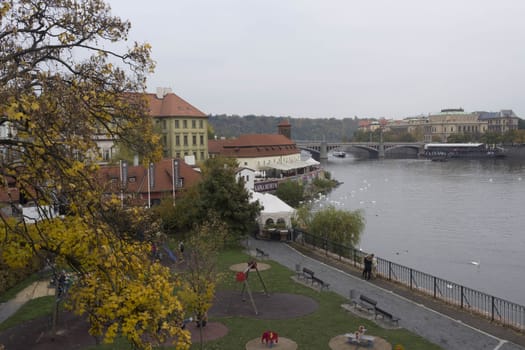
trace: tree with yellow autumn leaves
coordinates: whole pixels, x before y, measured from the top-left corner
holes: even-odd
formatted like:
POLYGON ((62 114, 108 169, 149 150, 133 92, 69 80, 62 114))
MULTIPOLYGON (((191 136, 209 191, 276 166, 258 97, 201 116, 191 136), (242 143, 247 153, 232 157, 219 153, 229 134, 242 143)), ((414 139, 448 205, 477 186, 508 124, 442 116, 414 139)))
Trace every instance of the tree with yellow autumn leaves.
MULTIPOLYGON (((146 77, 154 68, 149 45, 135 43, 123 50, 121 43, 127 42, 130 23, 112 15, 108 6, 103 0, 7 0, 0 3, 0 123, 9 133, 0 143, 0 188, 9 188, 9 193, 37 206, 41 218, 36 220, 20 217, 15 219, 0 215, 0 260, 12 267, 24 265, 36 257, 51 261, 56 269, 67 269, 75 275, 75 281, 69 291, 69 305, 76 313, 87 316, 91 325, 90 332, 110 343, 118 336, 124 336, 137 348, 148 348, 169 338, 177 341, 177 349, 189 349, 189 333, 181 329, 183 306, 174 292, 180 285, 167 268, 152 260, 149 241, 156 233, 156 221, 140 209, 123 209, 118 201, 103 199, 100 183, 96 175, 99 156, 95 141, 97 137, 114 139, 140 156, 144 162, 158 159, 161 153, 147 113, 146 103, 141 94, 145 88, 146 77), (55 216, 50 207, 67 207, 67 215, 55 216)), ((18 210, 13 199, 13 212, 18 210)))

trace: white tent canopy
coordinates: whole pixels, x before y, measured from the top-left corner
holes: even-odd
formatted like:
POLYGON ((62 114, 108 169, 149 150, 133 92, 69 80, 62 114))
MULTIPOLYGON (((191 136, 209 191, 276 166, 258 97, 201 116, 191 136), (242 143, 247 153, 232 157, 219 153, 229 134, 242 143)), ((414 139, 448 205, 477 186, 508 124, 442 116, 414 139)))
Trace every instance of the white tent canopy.
POLYGON ((310 158, 306 160, 305 161, 301 160, 289 163, 276 163, 268 165, 269 168, 273 168, 278 170, 287 171, 295 169, 299 169, 308 167, 309 166, 319 165, 320 163, 312 158, 310 158))
POLYGON ((253 202, 258 201, 264 207, 260 214, 259 218, 259 222, 260 226, 264 226, 268 219, 272 219, 275 224, 279 221, 285 221, 287 229, 291 227, 291 219, 296 210, 288 205, 283 201, 276 196, 268 193, 251 192, 251 197, 250 201, 253 202))

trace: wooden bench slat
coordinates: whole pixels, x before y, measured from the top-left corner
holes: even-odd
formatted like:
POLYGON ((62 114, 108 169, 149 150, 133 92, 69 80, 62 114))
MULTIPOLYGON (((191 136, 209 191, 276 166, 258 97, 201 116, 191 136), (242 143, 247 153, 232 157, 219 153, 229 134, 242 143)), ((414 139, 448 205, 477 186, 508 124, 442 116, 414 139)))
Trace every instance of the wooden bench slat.
POLYGON ((303 271, 303 275, 306 280, 312 280, 314 276, 314 272, 311 270, 307 268, 303 268, 302 271, 303 271))
POLYGON ((398 324, 399 319, 398 317, 394 317, 392 314, 376 306, 375 309, 375 317, 376 319, 378 315, 381 315, 383 319, 388 319, 394 323, 398 324))
POLYGON ((369 312, 373 312, 377 304, 377 301, 370 298, 362 294, 361 294, 358 299, 352 300, 352 304, 353 303, 355 307, 359 307, 363 309, 365 309, 369 312))
POLYGON ((316 283, 320 286, 321 290, 325 288, 327 289, 329 288, 329 284, 318 278, 314 276, 312 276, 312 284, 316 283))

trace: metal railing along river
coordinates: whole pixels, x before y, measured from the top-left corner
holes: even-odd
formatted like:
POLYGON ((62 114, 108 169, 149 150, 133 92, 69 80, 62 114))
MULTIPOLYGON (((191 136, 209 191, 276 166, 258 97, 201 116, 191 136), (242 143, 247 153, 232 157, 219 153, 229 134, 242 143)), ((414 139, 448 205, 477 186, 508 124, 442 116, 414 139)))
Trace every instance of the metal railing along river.
MULTIPOLYGON (((458 284, 387 260, 377 257, 376 276, 403 285, 413 291, 421 293, 459 308, 481 316, 524 333, 525 331, 525 306, 520 305, 458 284)), ((326 254, 359 268, 363 268, 363 260, 367 253, 357 249, 339 244, 315 235, 294 228, 291 239, 297 243, 310 246, 314 248, 323 250, 326 254)))

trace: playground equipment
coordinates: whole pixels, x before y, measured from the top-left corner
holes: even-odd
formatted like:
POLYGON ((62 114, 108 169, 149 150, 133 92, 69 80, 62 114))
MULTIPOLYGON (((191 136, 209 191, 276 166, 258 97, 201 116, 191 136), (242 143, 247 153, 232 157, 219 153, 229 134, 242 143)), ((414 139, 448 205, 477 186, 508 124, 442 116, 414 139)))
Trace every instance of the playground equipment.
POLYGON ((257 267, 257 262, 254 260, 250 260, 247 267, 244 271, 236 273, 236 280, 243 284, 241 292, 241 296, 243 301, 245 301, 244 292, 246 291, 250 299, 253 308, 256 315, 258 315, 258 311, 249 285, 248 280, 250 270, 255 270, 264 289, 265 295, 268 295, 268 291, 260 273, 257 267))
POLYGON ((278 334, 275 332, 268 330, 263 333, 261 339, 261 343, 266 344, 267 347, 273 347, 274 343, 278 343, 278 334))

